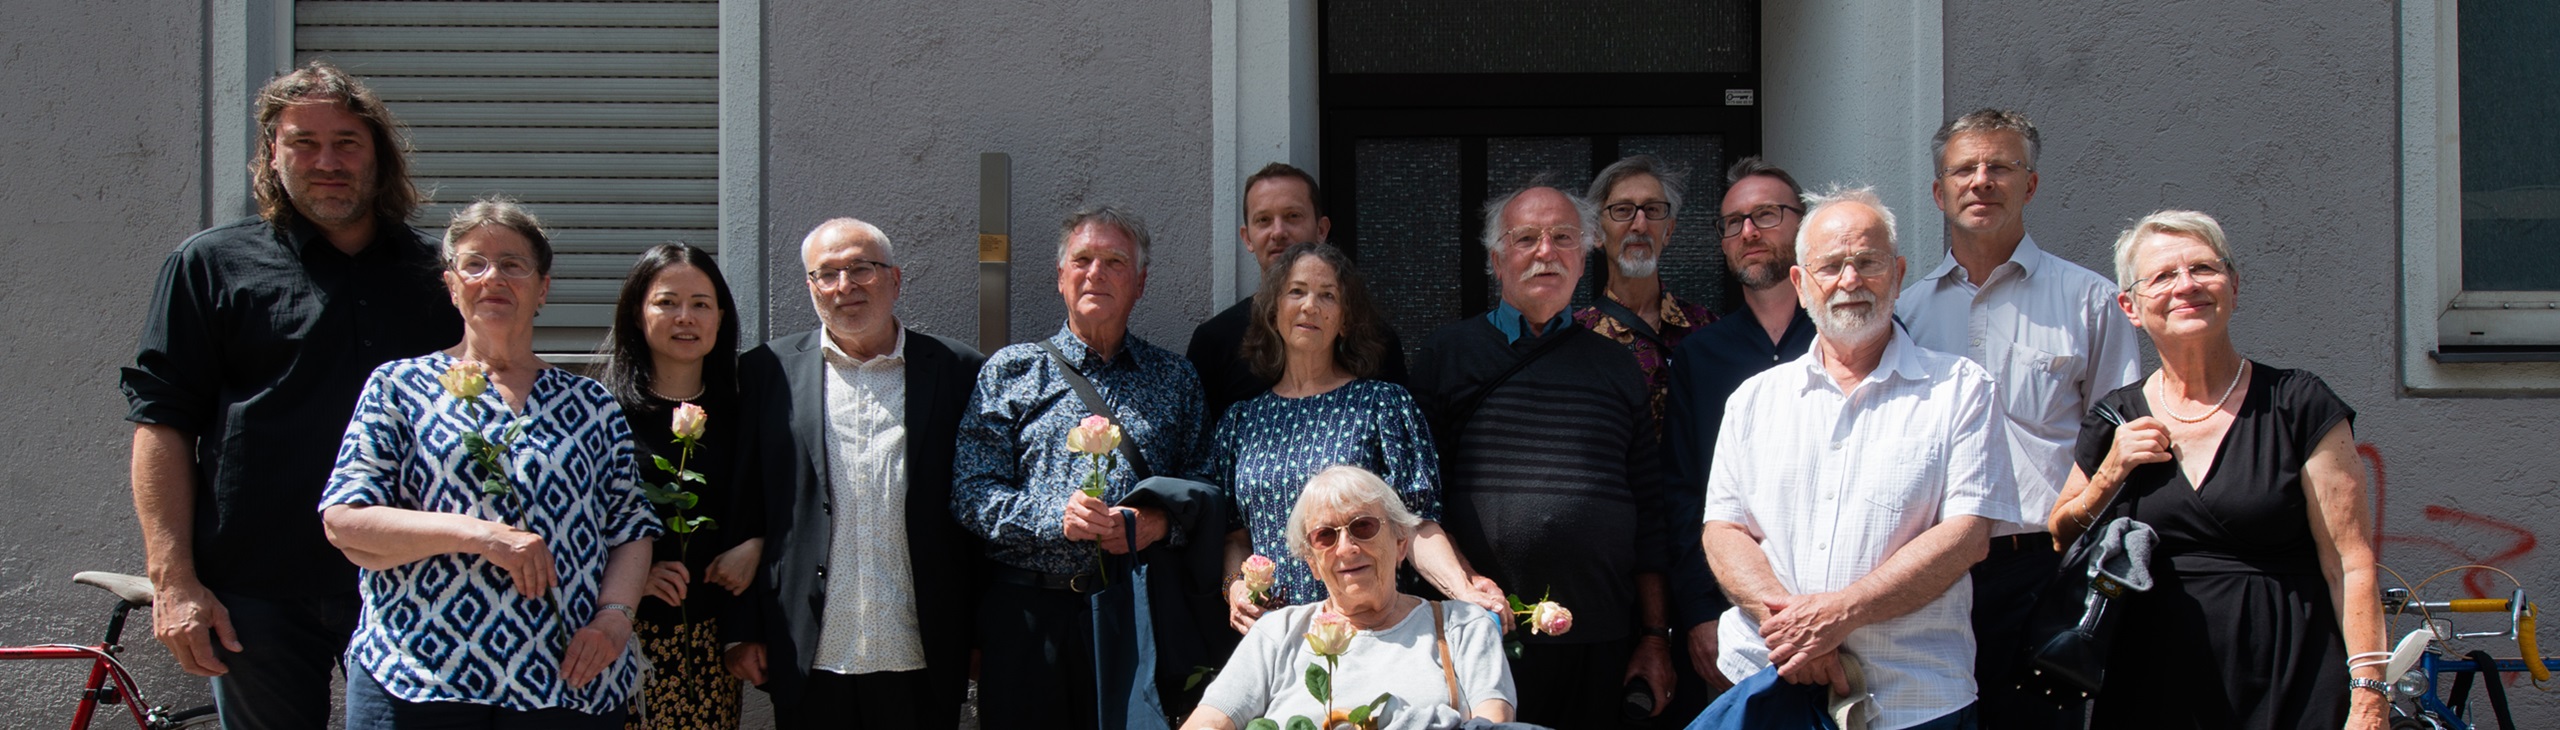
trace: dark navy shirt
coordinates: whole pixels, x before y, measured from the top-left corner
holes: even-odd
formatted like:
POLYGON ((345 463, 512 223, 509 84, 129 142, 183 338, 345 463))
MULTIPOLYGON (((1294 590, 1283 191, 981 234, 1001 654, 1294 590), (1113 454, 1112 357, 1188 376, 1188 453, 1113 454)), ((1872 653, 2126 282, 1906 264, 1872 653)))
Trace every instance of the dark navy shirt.
POLYGON ((1321 601, 1329 595, 1305 561, 1289 553, 1286 523, 1309 477, 1333 465, 1359 466, 1377 475, 1400 496, 1404 506, 1422 519, 1436 522, 1442 518, 1438 458, 1426 421, 1410 394, 1402 386, 1361 378, 1328 392, 1300 398, 1285 398, 1266 390, 1261 396, 1235 405, 1220 423, 1209 468, 1211 481, 1227 486, 1235 508, 1230 529, 1246 529, 1255 553, 1273 559, 1276 568, 1273 594, 1293 605, 1321 601))
POLYGON ((1663 432, 1669 488, 1666 500, 1676 518, 1673 523, 1685 537, 1668 579, 1676 622, 1683 629, 1714 619, 1729 605, 1707 567, 1699 535, 1702 528, 1706 480, 1728 397, 1746 380, 1780 363, 1802 356, 1810 347, 1817 333, 1807 313, 1799 307, 1780 340, 1773 342, 1755 314, 1744 306, 1691 333, 1676 348, 1671 359, 1663 432))
MULTIPOLYGON (((990 559, 1007 566, 1050 573, 1076 573, 1093 567, 1094 543, 1066 539, 1062 519, 1069 495, 1080 489, 1093 464, 1067 448, 1066 436, 1089 413, 1055 360, 1034 342, 1005 347, 987 360, 958 429, 951 511, 965 529, 986 541, 990 559)), ((1132 439, 1154 475, 1194 478, 1203 476, 1202 393, 1192 366, 1183 358, 1131 335, 1125 337, 1116 356, 1106 361, 1064 326, 1047 340, 1073 362, 1117 414, 1125 438, 1132 439)), ((1123 459, 1106 471, 1104 501, 1117 503, 1142 477, 1123 459)), ((1185 542, 1179 525, 1172 525, 1168 544, 1185 542)))
POLYGON ((318 502, 362 387, 377 365, 450 347, 461 339, 461 321, 440 280, 434 238, 403 224, 378 225, 374 241, 353 257, 334 247, 317 227, 299 220, 282 228, 254 217, 197 233, 164 259, 133 364, 123 369, 120 383, 134 423, 167 425, 194 438, 194 551, 200 580, 213 587, 280 598, 354 591, 356 570, 325 538, 312 505, 318 502))

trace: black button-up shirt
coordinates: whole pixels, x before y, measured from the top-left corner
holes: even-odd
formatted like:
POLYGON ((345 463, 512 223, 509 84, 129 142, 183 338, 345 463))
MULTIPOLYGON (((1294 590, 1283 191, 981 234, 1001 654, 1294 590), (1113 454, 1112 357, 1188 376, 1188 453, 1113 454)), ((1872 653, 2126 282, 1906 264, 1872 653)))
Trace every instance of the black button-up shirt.
POLYGON ((1706 480, 1728 400, 1743 382, 1781 362, 1802 356, 1810 347, 1817 332, 1807 313, 1799 307, 1779 340, 1773 342, 1757 317, 1746 306, 1692 332, 1672 351, 1662 439, 1671 487, 1666 501, 1678 519, 1673 523, 1685 537, 1668 580, 1677 624, 1684 629, 1714 618, 1729 606, 1705 563, 1701 538, 1706 480))
POLYGON ((461 337, 461 320, 442 286, 434 239, 404 224, 381 225, 370 245, 352 257, 335 248, 317 227, 298 220, 285 229, 252 218, 200 232, 180 245, 163 263, 133 365, 122 369, 121 387, 130 405, 128 421, 172 427, 194 437, 194 552, 200 579, 209 586, 267 596, 315 595, 355 590, 355 569, 323 536, 316 508, 359 392, 376 365, 452 346, 461 337))

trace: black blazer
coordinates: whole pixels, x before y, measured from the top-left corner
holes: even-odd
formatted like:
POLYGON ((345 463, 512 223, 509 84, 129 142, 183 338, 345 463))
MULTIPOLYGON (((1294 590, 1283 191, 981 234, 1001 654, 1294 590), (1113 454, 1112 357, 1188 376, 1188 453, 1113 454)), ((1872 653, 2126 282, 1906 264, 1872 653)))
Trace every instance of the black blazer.
MULTIPOLYGON (((764 643, 767 654, 765 689, 779 706, 798 704, 819 637, 833 527, 825 426, 823 329, 778 338, 740 357, 740 403, 750 422, 739 443, 738 483, 759 486, 766 543, 752 589, 722 617, 721 640, 764 643)), ((956 341, 908 329, 905 347, 905 417, 908 488, 905 509, 918 624, 926 657, 926 680, 941 702, 963 703, 982 548, 956 523, 949 510, 956 431, 985 356, 956 341)))

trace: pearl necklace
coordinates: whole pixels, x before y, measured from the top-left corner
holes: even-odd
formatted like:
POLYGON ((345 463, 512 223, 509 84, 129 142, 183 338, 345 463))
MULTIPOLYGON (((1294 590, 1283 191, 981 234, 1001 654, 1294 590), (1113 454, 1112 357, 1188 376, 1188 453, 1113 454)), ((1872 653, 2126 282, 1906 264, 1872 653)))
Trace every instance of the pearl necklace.
POLYGON ((2154 384, 2161 395, 2161 408, 2162 412, 2181 422, 2196 423, 2210 418, 2224 406, 2236 391, 2237 387, 2247 372, 2248 362, 2244 357, 2230 384, 2222 395, 2205 414, 2194 417, 2189 417, 2177 412, 2167 395, 2164 378, 2154 384))
POLYGON ((649 394, 664 400, 681 403, 696 400, 707 394, 708 385, 706 381, 692 395, 681 398, 670 397, 656 390, 654 385, 648 388, 649 394))

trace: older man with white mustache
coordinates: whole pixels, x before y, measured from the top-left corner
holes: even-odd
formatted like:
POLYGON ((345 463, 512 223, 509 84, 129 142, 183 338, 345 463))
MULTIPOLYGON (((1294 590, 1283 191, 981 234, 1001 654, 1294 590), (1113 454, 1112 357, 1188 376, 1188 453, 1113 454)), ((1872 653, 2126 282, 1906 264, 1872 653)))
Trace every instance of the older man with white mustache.
POLYGON ((1594 206, 1550 185, 1535 185, 1495 199, 1486 207, 1484 244, 1501 287, 1501 303, 1489 314, 1460 320, 1436 330, 1416 356, 1411 390, 1432 424, 1443 467, 1444 526, 1481 574, 1525 599, 1544 596, 1571 608, 1577 620, 1569 636, 1523 636, 1524 649, 1512 662, 1523 723, 1565 727, 1607 727, 1625 716, 1630 683, 1641 678, 1650 704, 1638 709, 1658 715, 1673 685, 1667 613, 1661 577, 1672 551, 1649 391, 1628 349, 1573 322, 1565 313, 1599 219, 1594 206))
POLYGON ((1749 379, 1730 397, 1710 468, 1702 541, 1717 579, 1734 604, 1719 622, 1719 669, 1740 685, 1734 699, 1760 691, 1851 692, 1845 663, 1858 663, 1876 730, 1976 727, 1969 567, 1986 554, 1992 522, 2016 511, 2014 491, 1997 487, 2010 473, 2002 416, 1988 373, 1969 360, 1920 347, 1892 324, 1893 304, 1907 266, 1897 251, 1893 217, 1869 188, 1852 188, 1816 198, 1799 231, 1791 278, 1819 333, 1810 352, 1749 379))

